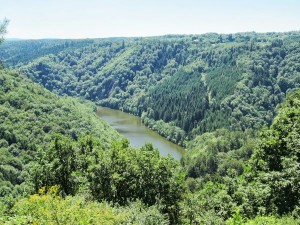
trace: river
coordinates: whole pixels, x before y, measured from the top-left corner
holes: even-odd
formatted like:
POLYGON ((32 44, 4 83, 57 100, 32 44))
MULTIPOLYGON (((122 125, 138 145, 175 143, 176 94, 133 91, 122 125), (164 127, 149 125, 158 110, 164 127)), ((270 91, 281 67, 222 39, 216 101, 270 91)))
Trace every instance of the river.
POLYGON ((136 116, 117 110, 110 109, 105 107, 99 107, 97 113, 98 116, 108 123, 122 135, 129 140, 131 145, 134 147, 139 148, 147 142, 151 142, 155 148, 158 148, 160 152, 160 155, 164 156, 168 154, 172 155, 175 159, 180 160, 184 152, 183 148, 169 141, 150 129, 143 125, 140 118, 136 116))

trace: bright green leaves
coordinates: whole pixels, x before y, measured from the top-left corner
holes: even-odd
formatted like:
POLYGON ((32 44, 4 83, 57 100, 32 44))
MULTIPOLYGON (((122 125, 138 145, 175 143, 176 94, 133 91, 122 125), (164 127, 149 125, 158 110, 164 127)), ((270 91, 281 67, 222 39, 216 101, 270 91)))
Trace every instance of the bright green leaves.
POLYGON ((253 167, 253 171, 256 175, 258 180, 264 184, 268 184, 271 190, 270 204, 275 204, 277 212, 281 214, 293 211, 299 203, 300 197, 300 176, 299 172, 300 166, 300 147, 299 143, 300 129, 300 91, 296 91, 288 96, 286 101, 280 107, 278 115, 275 119, 269 130, 264 129, 261 134, 261 141, 252 158, 253 167))
MULTIPOLYGON (((210 223, 212 221, 217 221, 221 224, 232 215, 232 219, 228 220, 228 224, 240 224, 245 223, 256 224, 258 220, 246 220, 259 215, 279 215, 292 214, 299 219, 300 185, 300 150, 299 146, 300 134, 300 90, 288 95, 286 100, 280 107, 277 115, 269 129, 265 127, 261 130, 259 137, 254 139, 253 132, 231 132, 224 130, 219 130, 199 136, 191 142, 189 146, 190 150, 185 156, 182 161, 190 178, 186 181, 192 193, 186 196, 183 203, 183 221, 194 224, 210 223), (253 151, 254 151, 249 163, 247 162, 253 151), (243 173, 239 173, 239 164, 243 173)), ((258 217, 272 225, 272 220, 276 225, 284 220, 271 217, 258 217)), ((292 224, 296 224, 296 220, 291 217, 286 219, 292 224)))
POLYGON ((101 121, 95 114, 95 105, 92 103, 80 103, 78 100, 67 97, 60 97, 46 90, 38 84, 35 84, 23 75, 15 71, 5 70, 0 70, 0 203, 8 207, 12 206, 18 197, 29 194, 43 186, 47 187, 61 182, 63 188, 63 192, 70 194, 77 192, 79 189, 82 193, 86 190, 87 178, 83 176, 81 171, 86 171, 89 164, 96 162, 98 153, 95 155, 93 151, 94 146, 91 146, 91 142, 97 146, 107 146, 113 140, 117 140, 120 138, 117 132, 101 121), (74 140, 79 140, 81 153, 78 159, 75 156, 77 145, 74 144, 74 140), (88 135, 80 140, 79 136, 84 136, 89 133, 96 137, 98 141, 91 141, 88 135), (64 134, 55 137, 54 133, 59 133, 64 134), (76 171, 75 166, 81 169, 76 171), (38 160, 35 164, 34 160, 38 160))
POLYGON ((82 192, 90 194, 92 198, 98 201, 106 201, 121 205, 125 205, 133 201, 140 200, 147 205, 158 205, 163 213, 167 213, 172 221, 176 221, 179 216, 179 202, 182 198, 182 194, 184 191, 184 175, 178 162, 174 159, 170 157, 160 157, 158 150, 153 148, 152 144, 147 144, 140 149, 135 149, 129 146, 128 140, 124 139, 114 143, 108 148, 103 148, 97 139, 90 136, 86 136, 81 138, 76 142, 57 134, 51 145, 46 152, 38 157, 33 174, 33 181, 37 189, 44 186, 48 188, 56 184, 60 186, 64 194, 70 195, 74 195, 82 192))
POLYGON ((147 205, 159 204, 163 211, 169 214, 172 221, 178 218, 178 203, 184 190, 183 185, 184 176, 178 163, 174 159, 167 157, 159 157, 158 150, 153 148, 151 144, 147 144, 139 150, 126 146, 123 142, 113 145, 112 148, 101 152, 99 163, 93 166, 89 181, 93 196, 98 200, 103 199, 116 203, 123 204, 139 199, 147 205))
POLYGON ((113 207, 105 202, 100 203, 95 201, 91 201, 81 196, 69 196, 62 198, 53 190, 57 189, 57 186, 52 186, 48 192, 41 191, 37 194, 31 195, 18 201, 8 213, 4 213, 5 209, 0 204, 0 223, 3 224, 48 224, 53 225, 60 224, 105 225, 132 224, 155 225, 166 225, 170 223, 166 215, 160 212, 157 206, 153 206, 149 207, 143 204, 139 201, 132 203, 124 207, 113 207))
POLYGON ((198 136, 192 141, 188 145, 189 150, 182 160, 183 165, 186 169, 188 176, 196 178, 201 177, 209 180, 219 176, 228 175, 232 169, 236 171, 238 175, 242 174, 245 161, 248 160, 254 148, 255 142, 253 131, 249 130, 244 132, 240 131, 233 132, 224 129, 220 129, 210 133, 206 133, 200 136, 198 136))

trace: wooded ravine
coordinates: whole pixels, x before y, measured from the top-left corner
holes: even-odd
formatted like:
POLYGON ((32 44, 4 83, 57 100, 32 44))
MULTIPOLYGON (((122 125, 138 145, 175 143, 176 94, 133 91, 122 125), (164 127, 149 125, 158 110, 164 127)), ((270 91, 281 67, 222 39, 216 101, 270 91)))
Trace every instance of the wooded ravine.
POLYGON ((300 224, 300 192, 299 156, 300 148, 300 32, 272 33, 251 33, 230 34, 176 35, 139 38, 116 38, 73 40, 34 40, 6 41, 0 45, 1 68, 0 73, 0 222, 4 224, 228 224, 300 224), (134 148, 114 130, 94 113, 99 105, 123 111, 140 116, 143 123, 169 140, 186 148, 187 152, 179 163, 170 156, 160 158, 159 151, 149 143, 139 149, 134 148))

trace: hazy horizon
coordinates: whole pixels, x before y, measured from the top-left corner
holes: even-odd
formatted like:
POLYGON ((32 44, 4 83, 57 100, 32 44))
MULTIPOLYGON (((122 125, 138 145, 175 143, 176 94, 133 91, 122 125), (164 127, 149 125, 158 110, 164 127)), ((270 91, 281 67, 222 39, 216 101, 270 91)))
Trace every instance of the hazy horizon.
POLYGON ((168 36, 184 36, 199 35, 203 35, 213 33, 222 35, 233 34, 233 35, 236 34, 255 33, 259 34, 268 33, 285 33, 296 32, 300 32, 300 28, 299 30, 281 31, 273 31, 261 32, 249 31, 243 32, 225 33, 211 32, 195 34, 165 34, 159 35, 139 36, 121 36, 101 37, 96 37, 88 38, 90 37, 74 38, 58 38, 52 37, 32 38, 16 38, 12 37, 8 38, 5 38, 5 41, 9 41, 36 40, 77 40, 92 39, 90 40, 97 39, 112 39, 116 38, 117 39, 143 38, 161 37, 168 36))
POLYGON ((183 35, 213 33, 220 33, 224 34, 233 33, 255 32, 258 33, 300 31, 300 14, 298 13, 300 9, 300 2, 295 0, 257 0, 249 1, 229 0, 225 1, 219 0, 204 1, 198 0, 188 0, 184 1, 176 0, 166 0, 162 1, 156 0, 149 1, 143 0, 116 0, 112 1, 104 0, 87 0, 83 1, 79 0, 66 0, 62 1, 56 0, 47 0, 40 2, 33 0, 25 1, 7 1, 2 3, 0 11, 1 19, 6 18, 10 20, 7 33, 6 38, 25 39, 85 39, 121 37, 148 37, 170 35, 183 35))

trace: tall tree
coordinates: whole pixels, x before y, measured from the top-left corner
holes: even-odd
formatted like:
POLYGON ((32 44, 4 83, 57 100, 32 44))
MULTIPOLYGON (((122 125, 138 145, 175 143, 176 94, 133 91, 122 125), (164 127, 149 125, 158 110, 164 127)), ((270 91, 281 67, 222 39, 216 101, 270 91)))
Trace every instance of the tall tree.
POLYGON ((262 140, 258 148, 253 155, 253 163, 254 173, 261 182, 270 186, 271 192, 270 205, 276 205, 279 214, 282 214, 290 212, 296 208, 300 200, 300 177, 299 173, 300 163, 300 101, 300 91, 296 91, 295 93, 289 95, 284 104, 282 104, 278 114, 270 128, 262 131, 262 140))
POLYGON ((0 39, 0 43, 2 43, 4 39, 4 35, 7 33, 7 26, 9 22, 9 20, 5 18, 0 22, 0 34, 1 38, 0 39))

